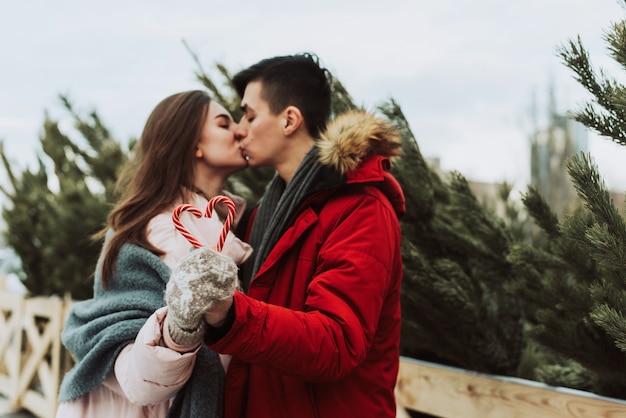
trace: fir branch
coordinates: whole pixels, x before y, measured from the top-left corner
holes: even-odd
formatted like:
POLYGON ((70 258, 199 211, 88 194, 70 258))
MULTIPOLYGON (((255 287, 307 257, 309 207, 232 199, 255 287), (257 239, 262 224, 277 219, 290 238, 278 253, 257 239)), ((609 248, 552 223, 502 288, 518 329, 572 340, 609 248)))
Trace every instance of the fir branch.
POLYGON ((623 119, 619 119, 612 115, 599 112, 591 103, 587 103, 584 108, 582 108, 572 114, 575 120, 590 128, 594 129, 599 134, 606 137, 620 145, 626 145, 626 129, 623 123, 623 119))
POLYGON ((451 172, 450 187, 454 201, 457 203, 456 207, 465 209, 463 213, 458 213, 459 217, 463 217, 467 218, 466 225, 471 235, 482 237, 486 247, 490 249, 491 253, 496 254, 493 259, 499 259, 501 256, 501 251, 509 246, 511 238, 510 233, 506 228, 503 220, 483 208, 470 188, 466 178, 459 172, 451 172))
POLYGON ((591 66, 588 53, 584 47, 580 35, 576 41, 570 40, 568 45, 563 45, 557 48, 557 52, 568 67, 573 70, 576 75, 575 79, 594 96, 596 102, 605 110, 607 114, 596 111, 589 102, 580 110, 574 113, 575 119, 587 126, 594 129, 603 135, 608 136, 618 142, 626 144, 626 136, 624 132, 624 128, 620 129, 621 121, 626 120, 626 113, 623 108, 615 106, 613 98, 617 96, 615 92, 619 90, 619 85, 614 81, 610 79, 601 71, 600 78, 596 76, 591 66), (603 121, 607 123, 606 127, 602 125, 603 121))
POLYGON ((577 41, 569 40, 569 46, 563 45, 557 48, 557 52, 561 57, 564 62, 576 75, 576 80, 596 98, 597 103, 610 112, 623 117, 624 115, 617 111, 614 107, 612 102, 608 99, 616 83, 608 78, 602 70, 599 77, 596 76, 590 62, 589 55, 582 43, 580 36, 578 36, 577 41))
MULTIPOLYGON (((623 85, 615 84, 612 89, 610 99, 616 108, 620 110, 621 113, 626 113, 626 89, 623 85)), ((623 119, 618 121, 621 126, 622 130, 626 130, 624 127, 626 124, 626 120, 623 119)))
POLYGON ((626 45, 626 20, 612 24, 610 31, 605 34, 604 38, 608 45, 609 52, 615 61, 625 69, 626 69, 626 49, 624 49, 624 45, 626 45))
POLYGON ((528 190, 527 193, 522 195, 522 201, 532 217, 537 223, 547 234, 551 238, 555 238, 559 236, 558 219, 555 213, 551 209, 543 197, 536 188, 532 186, 528 186, 528 190))
POLYGON ((613 283, 605 279, 601 279, 595 281, 589 285, 588 292, 595 306, 597 306, 605 304, 621 312, 626 312, 626 290, 621 283, 617 286, 613 283))
POLYGON ((509 254, 506 259, 515 266, 514 270, 529 273, 530 277, 537 279, 541 278, 544 273, 551 269, 562 269, 566 266, 563 260, 549 252, 542 250, 530 245, 522 244, 514 244, 509 254))
MULTIPOLYGON (((576 41, 570 39, 568 45, 562 45, 557 48, 557 52, 568 68, 572 69, 576 75, 575 79, 594 96, 601 100, 602 94, 602 87, 598 82, 590 63, 589 55, 582 43, 579 35, 576 41)), ((604 106, 606 104, 599 101, 600 104, 604 106)))
POLYGON ((187 42, 183 39, 183 44, 191 56, 197 67, 197 70, 195 71, 195 75, 198 81, 208 89, 211 91, 214 96, 215 100, 221 103, 226 103, 227 101, 222 95, 218 88, 207 74, 204 69, 197 55, 191 48, 187 42))
POLYGON ((393 161, 391 171, 400 183, 405 195, 407 212, 402 218, 403 229, 424 223, 433 216, 435 187, 433 183, 434 174, 429 168, 420 151, 419 147, 407 120, 399 105, 392 99, 378 107, 379 111, 390 120, 400 134, 402 142, 402 155, 393 161))
MULTIPOLYGON (((104 143, 111 140, 111 135, 108 129, 101 122, 95 110, 93 110, 89 113, 89 117, 93 123, 90 123, 84 119, 76 112, 67 95, 60 94, 59 97, 63 105, 73 119, 76 128, 93 149, 100 149, 104 143)), ((81 153, 80 149, 81 148, 72 143, 73 147, 73 151, 77 153, 81 153)), ((86 158, 89 155, 82 153, 86 158)))
POLYGON ((441 259, 433 261, 433 269, 440 278, 433 283, 433 289, 438 294, 441 301, 449 308, 456 312, 460 311, 466 313, 460 316, 468 321, 468 325, 476 322, 472 314, 476 312, 478 308, 475 303, 480 299, 470 279, 463 271, 456 262, 448 259, 441 259))
POLYGON ((353 110, 362 109, 362 106, 357 106, 354 101, 352 97, 342 83, 335 77, 331 77, 331 89, 332 93, 331 100, 331 119, 339 115, 348 111, 353 110))
POLYGON ((590 314, 590 317, 594 323, 614 339, 616 345, 622 352, 626 353, 626 318, 623 314, 607 304, 602 304, 595 307, 590 314))
MULTIPOLYGON (((9 178, 9 180, 14 190, 17 190, 17 180, 14 174, 4 150, 4 145, 3 140, 0 140, 0 157, 2 161, 4 168, 9 178)), ((5 188, 0 185, 0 191, 8 197, 11 198, 12 194, 9 193, 5 188)))
POLYGON ((626 246, 619 238, 609 233, 607 226, 595 224, 587 232, 586 237, 590 244, 589 254, 597 263, 599 267, 607 277, 614 281, 616 285, 621 286, 625 284, 622 282, 625 271, 626 261, 626 246))
POLYGON ((493 258, 493 254, 486 246, 483 242, 479 240, 459 225, 453 223, 454 218, 444 218, 443 213, 441 218, 433 218, 432 223, 432 227, 438 239, 443 245, 446 255, 480 256, 483 257, 493 258))
POLYGON ((588 305, 585 301, 589 299, 587 289, 600 275, 597 264, 594 258, 588 255, 596 249, 586 236, 587 231, 594 223, 592 216, 589 212, 580 208, 573 215, 567 216, 560 227, 562 236, 558 239, 552 242, 549 250, 565 264, 559 269, 550 270, 556 277, 553 285, 559 287, 556 295, 567 295, 570 303, 574 306, 588 305))
POLYGON ((399 104, 393 99, 389 99, 388 101, 381 104, 378 108, 396 127, 399 131, 404 132, 414 140, 415 137, 403 112, 399 104))
POLYGON ((577 362, 571 360, 565 362, 565 365, 557 364, 540 364, 535 370, 536 378, 541 382, 554 386, 564 386, 581 390, 590 391, 594 389, 589 383, 593 374, 586 368, 581 365, 577 362))
POLYGON ((232 80, 232 76, 230 72, 224 65, 220 63, 216 63, 215 66, 218 71, 222 76, 224 79, 228 80, 232 80))
POLYGON ((626 227, 623 219, 616 208, 591 156, 582 152, 578 155, 575 155, 570 158, 567 164, 567 168, 578 194, 584 201, 586 206, 590 211, 598 223, 606 225, 610 234, 616 236, 621 242, 626 243, 626 227))

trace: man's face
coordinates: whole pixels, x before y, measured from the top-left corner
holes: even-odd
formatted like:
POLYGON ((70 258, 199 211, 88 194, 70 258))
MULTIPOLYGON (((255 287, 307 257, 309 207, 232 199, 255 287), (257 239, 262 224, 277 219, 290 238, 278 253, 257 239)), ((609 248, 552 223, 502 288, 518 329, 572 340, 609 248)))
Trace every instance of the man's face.
POLYGON ((240 105, 244 113, 239 125, 247 133, 245 138, 240 141, 240 146, 243 156, 247 159, 250 166, 271 166, 276 167, 282 160, 284 152, 283 142, 284 138, 282 126, 284 118, 280 114, 276 115, 271 112, 269 104, 262 96, 262 83, 254 80, 247 85, 240 105))

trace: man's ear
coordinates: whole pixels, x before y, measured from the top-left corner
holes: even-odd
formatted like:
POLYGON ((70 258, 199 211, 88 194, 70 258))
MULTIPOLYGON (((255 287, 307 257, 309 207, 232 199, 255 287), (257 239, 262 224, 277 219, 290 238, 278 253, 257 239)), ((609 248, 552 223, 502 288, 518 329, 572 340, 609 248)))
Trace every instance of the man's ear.
POLYGON ((283 131, 286 137, 290 135, 297 131, 304 122, 302 114, 299 108, 292 106, 288 106, 283 112, 284 116, 283 123, 283 131))

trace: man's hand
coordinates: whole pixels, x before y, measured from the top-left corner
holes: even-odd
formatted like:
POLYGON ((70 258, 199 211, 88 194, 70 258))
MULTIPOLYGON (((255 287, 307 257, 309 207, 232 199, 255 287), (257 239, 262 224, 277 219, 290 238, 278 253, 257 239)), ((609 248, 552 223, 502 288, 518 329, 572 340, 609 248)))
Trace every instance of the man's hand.
POLYGON ((224 323, 231 307, 233 303, 233 298, 231 297, 225 300, 215 302, 204 314, 204 320, 211 326, 217 328, 221 327, 224 323))

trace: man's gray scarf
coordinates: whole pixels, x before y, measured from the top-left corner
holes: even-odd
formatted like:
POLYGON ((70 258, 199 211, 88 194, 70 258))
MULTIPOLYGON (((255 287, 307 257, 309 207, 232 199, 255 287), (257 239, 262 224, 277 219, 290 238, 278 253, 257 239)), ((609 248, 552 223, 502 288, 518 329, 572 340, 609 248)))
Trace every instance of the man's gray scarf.
POLYGON ((244 265, 244 287, 248 285, 255 276, 271 250, 286 230, 292 217, 297 209, 316 186, 315 179, 322 170, 322 166, 318 161, 318 152, 317 147, 313 147, 306 155, 287 187, 283 179, 277 175, 275 175, 259 203, 258 211, 254 219, 250 239, 251 246, 255 249, 251 257, 244 265))

